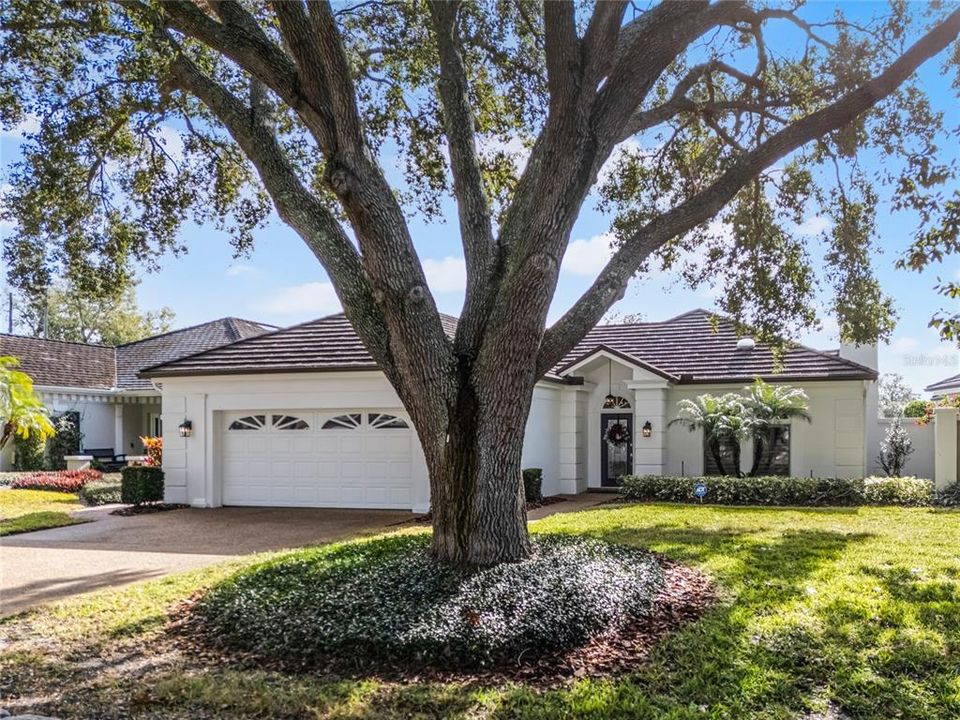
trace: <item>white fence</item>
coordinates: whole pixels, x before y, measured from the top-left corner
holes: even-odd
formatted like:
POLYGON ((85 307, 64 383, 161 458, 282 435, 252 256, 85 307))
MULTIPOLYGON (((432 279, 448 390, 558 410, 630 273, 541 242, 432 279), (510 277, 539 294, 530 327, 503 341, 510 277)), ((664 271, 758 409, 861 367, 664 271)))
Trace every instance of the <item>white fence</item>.
MULTIPOLYGON (((935 439, 936 435, 934 423, 923 426, 917 425, 914 419, 906 418, 902 420, 902 426, 912 440, 914 452, 908 459, 904 468, 904 474, 924 478, 933 479, 935 472, 935 439)), ((876 431, 868 435, 874 440, 871 444, 871 456, 867 458, 867 466, 870 474, 883 476, 885 474, 879 464, 878 457, 880 450, 879 445, 893 421, 889 419, 877 419, 876 431)))

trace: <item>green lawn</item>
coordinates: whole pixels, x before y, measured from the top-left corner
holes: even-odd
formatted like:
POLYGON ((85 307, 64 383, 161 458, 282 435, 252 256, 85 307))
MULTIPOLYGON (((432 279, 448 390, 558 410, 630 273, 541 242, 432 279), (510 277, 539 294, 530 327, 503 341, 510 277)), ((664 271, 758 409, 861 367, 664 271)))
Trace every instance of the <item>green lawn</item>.
POLYGON ((257 558, 76 599, 0 624, 0 634, 12 640, 0 659, 0 696, 11 710, 27 709, 16 698, 37 698, 31 709, 71 717, 244 718, 248 717, 333 718, 668 718, 814 718, 829 711, 831 718, 960 718, 960 513, 930 509, 878 508, 824 510, 761 509, 632 504, 557 515, 533 525, 536 532, 575 533, 649 547, 706 570, 722 589, 724 600, 704 618, 668 638, 636 673, 609 679, 584 679, 549 691, 513 684, 487 686, 463 683, 391 683, 369 678, 340 679, 269 672, 197 655, 166 632, 166 609, 257 558))
POLYGON ((0 494, 0 536, 75 524, 87 521, 71 517, 69 513, 82 507, 75 494, 58 492, 17 489, 1 489, 0 494))

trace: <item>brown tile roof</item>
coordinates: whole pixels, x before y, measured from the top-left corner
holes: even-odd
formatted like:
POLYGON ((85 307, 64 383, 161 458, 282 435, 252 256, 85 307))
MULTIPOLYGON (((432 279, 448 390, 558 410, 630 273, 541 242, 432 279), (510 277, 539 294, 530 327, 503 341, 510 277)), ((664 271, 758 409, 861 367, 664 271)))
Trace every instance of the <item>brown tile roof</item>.
POLYGON ((958 374, 939 381, 927 386, 924 390, 928 392, 933 392, 952 388, 956 387, 960 387, 960 374, 958 374))
POLYGON ((223 318, 217 320, 173 331, 117 347, 56 341, 16 335, 0 335, 0 355, 12 355, 20 360, 22 369, 30 375, 36 385, 103 390, 149 390, 153 388, 149 381, 138 377, 139 369, 268 332, 276 327, 237 318, 223 318))
POLYGON ((737 349, 738 336, 733 322, 715 315, 706 310, 698 309, 662 322, 596 326, 553 370, 559 374, 600 349, 611 348, 619 354, 674 382, 687 383, 748 382, 757 377, 781 380, 795 380, 876 379, 876 371, 828 353, 797 345, 785 351, 781 372, 775 368, 774 355, 769 345, 758 342, 753 349, 737 349), (715 333, 712 318, 717 322, 715 333))
POLYGON ((116 387, 116 367, 113 347, 97 345, 46 340, 39 338, 2 334, 0 338, 0 355, 17 357, 20 362, 20 369, 30 375, 35 385, 108 390, 116 387))
MULTIPOLYGON (((579 360, 603 348, 675 382, 748 382, 756 376, 785 379, 874 379, 876 371, 801 345, 787 351, 782 374, 775 374, 773 356, 769 346, 758 344, 754 350, 736 350, 737 337, 731 322, 720 320, 718 334, 713 332, 710 313, 701 310, 685 314, 664 322, 598 326, 547 377, 552 379, 579 360)), ((345 316, 337 314, 148 368, 140 375, 152 377, 278 372, 350 370, 371 370, 377 367, 345 316)), ((444 316, 446 331, 452 335, 457 320, 444 316)))
MULTIPOLYGON (((178 375, 233 374, 241 373, 352 370, 376 370, 377 366, 344 314, 340 313, 287 328, 145 369, 141 377, 158 377, 178 375)), ((441 316, 445 331, 452 336, 456 326, 456 318, 441 316)))
POLYGON ((116 347, 118 386, 123 389, 149 389, 153 387, 149 381, 138 376, 139 370, 248 338, 257 336, 276 329, 275 327, 237 318, 228 317, 156 336, 116 347))

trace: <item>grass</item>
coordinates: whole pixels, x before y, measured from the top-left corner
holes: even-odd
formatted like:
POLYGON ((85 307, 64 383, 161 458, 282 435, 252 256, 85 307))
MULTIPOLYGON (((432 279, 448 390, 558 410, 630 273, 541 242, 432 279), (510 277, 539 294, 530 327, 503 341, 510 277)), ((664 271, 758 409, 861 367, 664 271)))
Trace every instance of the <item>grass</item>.
POLYGON ((547 691, 516 684, 487 686, 465 683, 388 683, 365 677, 351 679, 277 673, 199 655, 175 643, 164 630, 167 608, 200 590, 220 582, 236 570, 278 555, 264 556, 67 601, 0 624, 0 634, 11 639, 0 660, 0 695, 10 710, 37 710, 66 717, 271 718, 617 718, 747 718, 763 720, 816 717, 813 713, 838 712, 850 718, 936 720, 960 717, 960 513, 924 508, 790 509, 625 505, 554 516, 532 525, 535 532, 585 535, 654 549, 707 571, 721 589, 725 599, 704 618, 664 640, 644 667, 609 679, 585 679, 547 691))
POLYGON ((75 494, 48 491, 17 489, 3 489, 0 493, 0 536, 8 535, 87 522, 78 518, 71 517, 69 513, 82 507, 75 494))

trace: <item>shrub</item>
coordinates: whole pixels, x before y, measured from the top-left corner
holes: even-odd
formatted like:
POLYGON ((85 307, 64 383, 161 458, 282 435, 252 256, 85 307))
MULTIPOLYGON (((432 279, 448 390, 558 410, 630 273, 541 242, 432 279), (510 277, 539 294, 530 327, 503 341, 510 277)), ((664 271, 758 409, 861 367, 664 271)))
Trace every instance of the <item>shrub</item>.
POLYGON ((79 454, 82 443, 82 435, 80 431, 79 413, 72 411, 61 415, 52 420, 56 434, 48 441, 46 449, 47 461, 50 468, 56 470, 61 470, 66 468, 65 456, 79 454))
POLYGON ((865 504, 876 505, 895 505, 918 506, 931 504, 934 498, 934 485, 932 480, 908 477, 868 477, 863 480, 863 490, 865 504))
POLYGON ((687 477, 649 476, 625 476, 622 481, 621 491, 625 498, 632 500, 690 503, 701 501, 694 496, 694 489, 699 482, 706 485, 707 493, 701 502, 712 504, 776 506, 844 506, 867 505, 928 505, 935 501, 932 481, 913 477, 869 478, 864 479, 832 478, 774 477, 740 478, 727 476, 687 477))
POLYGON ((891 423, 886 432, 885 437, 880 446, 880 452, 877 460, 888 477, 900 477, 904 466, 910 456, 914 451, 911 438, 903 428, 899 418, 891 423))
POLYGON ((88 506, 96 506, 121 502, 121 483, 117 480, 105 480, 105 481, 88 483, 79 489, 77 493, 80 502, 88 506))
POLYGON ((921 400, 912 400, 905 405, 903 411, 903 416, 909 418, 921 418, 927 416, 928 407, 931 403, 929 401, 921 400))
POLYGON ((204 628, 225 645, 262 656, 307 665, 341 657, 345 662, 410 661, 437 667, 475 667, 535 658, 547 652, 575 647, 596 635, 616 629, 645 614, 663 582, 662 570, 647 552, 587 539, 561 536, 533 537, 533 553, 527 560, 469 572, 430 560, 425 536, 405 536, 299 551, 241 572, 208 592, 195 609, 204 628))
POLYGON ((14 443, 14 452, 13 469, 20 471, 38 471, 44 469, 46 439, 41 435, 32 433, 27 437, 15 436, 14 443))
POLYGON ((164 474, 161 468, 148 466, 128 466, 121 469, 121 499, 123 503, 138 505, 149 502, 163 501, 164 491, 164 474))
POLYGON ((94 482, 102 479, 102 474, 98 471, 91 469, 66 471, 42 472, 22 476, 11 481, 10 487, 14 489, 24 489, 45 490, 74 493, 78 491, 89 482, 94 482))
POLYGON ((525 499, 527 503, 537 503, 541 502, 543 498, 542 491, 542 468, 528 468, 522 470, 525 499))
POLYGON ((147 437, 141 436, 140 439, 143 445, 147 458, 146 465, 157 467, 162 467, 162 455, 163 441, 162 437, 147 437))
POLYGON ((946 506, 960 506, 960 482, 949 485, 944 489, 935 492, 934 498, 935 504, 946 506))

